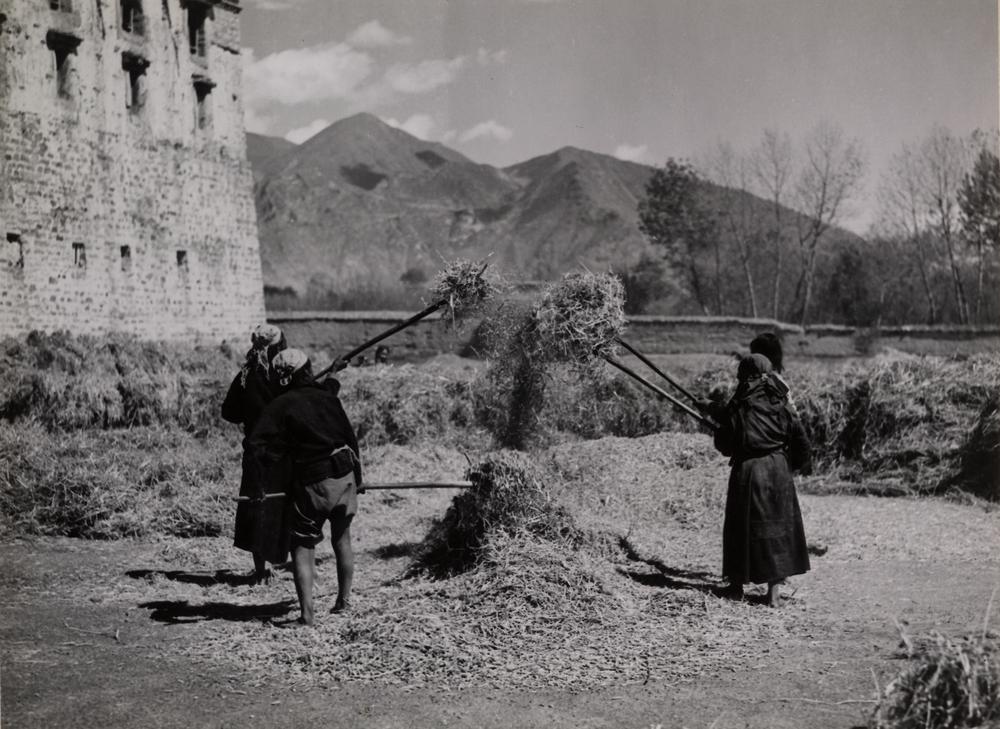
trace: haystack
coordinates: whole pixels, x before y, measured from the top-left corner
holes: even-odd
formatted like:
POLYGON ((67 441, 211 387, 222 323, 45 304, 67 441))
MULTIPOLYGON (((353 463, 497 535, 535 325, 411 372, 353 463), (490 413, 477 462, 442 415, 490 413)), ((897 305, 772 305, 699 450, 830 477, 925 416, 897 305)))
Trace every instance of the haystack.
POLYGON ((445 577, 464 572, 484 562, 504 537, 518 536, 533 537, 549 540, 565 540, 574 538, 576 531, 567 512, 549 499, 541 473, 528 457, 518 452, 500 451, 489 456, 482 462, 470 468, 466 476, 473 486, 455 498, 443 518, 434 525, 423 541, 410 570, 411 574, 426 573, 436 577, 445 577))
POLYGON ((983 498, 993 501, 1000 501, 1000 391, 990 397, 981 410, 974 426, 966 441, 959 450, 960 465, 959 472, 950 484, 983 498))

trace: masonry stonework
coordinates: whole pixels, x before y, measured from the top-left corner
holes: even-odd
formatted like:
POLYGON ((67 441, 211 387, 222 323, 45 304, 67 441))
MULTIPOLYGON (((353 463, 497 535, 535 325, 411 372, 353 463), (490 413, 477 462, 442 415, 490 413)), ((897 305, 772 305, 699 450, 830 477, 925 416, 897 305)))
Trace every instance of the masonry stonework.
POLYGON ((147 339, 207 341, 242 338, 265 316, 250 166, 246 160, 238 28, 239 3, 234 0, 0 0, 0 335, 65 328, 75 333, 130 332, 147 339))

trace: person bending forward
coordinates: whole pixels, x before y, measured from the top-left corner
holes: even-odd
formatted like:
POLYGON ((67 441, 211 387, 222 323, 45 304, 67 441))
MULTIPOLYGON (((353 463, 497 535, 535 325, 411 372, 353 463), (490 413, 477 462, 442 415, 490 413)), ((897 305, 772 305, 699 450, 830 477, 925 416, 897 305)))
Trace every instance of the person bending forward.
POLYGON ((289 455, 292 463, 291 512, 291 533, 294 578, 301 611, 299 622, 308 625, 314 623, 313 586, 315 575, 315 547, 322 541, 324 522, 330 521, 332 544, 337 566, 338 596, 331 613, 349 609, 354 566, 350 527, 357 508, 356 493, 363 483, 356 436, 338 396, 340 383, 332 377, 319 384, 314 380, 310 361, 301 350, 288 349, 275 357, 272 364, 281 392, 264 410, 250 438, 250 448, 264 467, 289 455))
POLYGON ((787 577, 808 572, 810 566, 803 524, 792 476, 792 470, 808 471, 811 467, 810 447, 801 423, 791 411, 784 393, 769 376, 772 364, 762 354, 751 354, 740 361, 736 392, 726 407, 717 416, 720 422, 714 441, 716 448, 731 460, 723 533, 723 576, 728 579, 730 596, 740 598, 745 583, 768 583, 767 601, 772 607, 779 605, 778 585, 787 577))

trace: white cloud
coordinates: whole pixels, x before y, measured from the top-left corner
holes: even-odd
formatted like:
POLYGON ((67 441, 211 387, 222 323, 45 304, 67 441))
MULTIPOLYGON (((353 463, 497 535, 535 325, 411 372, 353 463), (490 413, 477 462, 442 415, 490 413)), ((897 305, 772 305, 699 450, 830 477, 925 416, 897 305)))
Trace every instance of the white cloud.
POLYGON ((513 135, 513 131, 493 120, 488 120, 475 125, 461 134, 458 139, 461 142, 466 142, 481 138, 494 139, 498 141, 505 142, 511 139, 513 135))
POLYGON ((250 4, 257 9, 271 11, 277 11, 290 9, 302 4, 302 0, 250 0, 250 4))
POLYGON ((508 56, 508 52, 505 48, 497 51, 489 51, 485 48, 481 47, 476 50, 476 60, 479 65, 502 64, 506 62, 508 56))
POLYGON ((430 141, 432 138, 432 132, 436 125, 433 117, 428 114, 420 113, 412 115, 402 123, 393 118, 383 119, 388 125, 397 128, 425 141, 430 141))
POLYGON ((354 47, 367 48, 385 47, 410 44, 414 40, 410 37, 398 34, 386 28, 377 19, 366 22, 353 31, 347 38, 346 42, 354 47))
POLYGON ((411 94, 423 93, 453 82, 465 63, 465 58, 461 56, 451 59, 433 59, 411 64, 395 64, 388 69, 384 76, 384 80, 392 90, 402 93, 411 94))
POLYGON ((276 52, 258 60, 254 59, 252 50, 246 51, 244 61, 244 84, 249 105, 272 102, 285 105, 332 99, 346 99, 351 97, 372 73, 373 60, 368 54, 341 43, 334 43, 276 52))
POLYGON ((268 134, 271 122, 271 118, 268 115, 261 113, 248 103, 244 108, 244 124, 246 131, 259 134, 268 134))
POLYGON ((648 162, 650 158, 649 153, 648 145, 644 144, 639 145, 621 144, 614 149, 613 156, 621 160, 641 163, 648 162))
POLYGON ((449 144, 456 140, 457 136, 457 130, 451 129, 444 132, 441 136, 439 141, 445 144, 449 144))
POLYGON ((300 144, 312 137, 330 125, 329 120, 322 118, 318 118, 311 122, 306 126, 291 130, 285 135, 285 139, 296 144, 300 144))

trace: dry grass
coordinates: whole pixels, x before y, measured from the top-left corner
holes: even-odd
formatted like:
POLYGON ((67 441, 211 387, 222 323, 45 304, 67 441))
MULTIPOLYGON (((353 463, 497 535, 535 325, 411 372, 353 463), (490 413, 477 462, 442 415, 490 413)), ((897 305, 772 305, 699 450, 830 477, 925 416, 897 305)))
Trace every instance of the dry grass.
POLYGON ((485 274, 486 264, 481 261, 477 262, 459 259, 448 264, 436 277, 432 284, 430 291, 431 297, 436 301, 447 300, 447 310, 443 318, 454 326, 462 318, 481 311, 482 307, 497 295, 501 289, 498 281, 495 276, 485 274))
POLYGON ((161 424, 197 429, 219 422, 217 414, 230 379, 239 366, 239 355, 227 348, 204 348, 140 341, 126 335, 114 334, 101 337, 75 336, 62 332, 47 334, 33 332, 23 339, 8 338, 0 344, 0 419, 11 421, 34 419, 53 429, 108 428, 161 424))
POLYGON ((548 286, 539 301, 530 307, 511 305, 498 311, 486 335, 490 345, 491 366, 487 375, 487 422, 501 447, 523 450, 544 441, 542 413, 545 403, 549 371, 555 363, 571 364, 579 374, 594 370, 597 355, 611 346, 624 327, 624 295, 620 279, 609 274, 573 273, 548 286))
POLYGON ((235 431, 229 435, 216 431, 202 437, 157 426, 114 431, 77 431, 55 435, 37 425, 0 424, 0 530, 6 534, 43 534, 105 539, 163 534, 186 537, 219 535, 230 531, 233 507, 231 497, 239 491, 239 446, 235 431))
POLYGON ((884 688, 878 704, 869 722, 870 729, 963 729, 967 727, 996 727, 1000 721, 1000 646, 995 635, 982 635, 955 640, 934 632, 925 640, 915 642, 904 636, 905 644, 910 647, 909 658, 911 665, 884 688))
POLYGON ((466 476, 473 486, 456 496, 443 518, 434 525, 422 542, 411 569, 411 574, 425 573, 438 577, 445 577, 464 572, 489 559, 497 559, 497 539, 534 541, 530 538, 564 540, 578 537, 569 516, 550 499, 541 474, 526 455, 514 452, 502 451, 490 455, 483 461, 468 470, 466 476))

